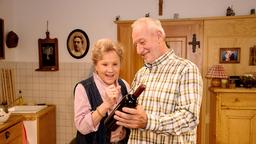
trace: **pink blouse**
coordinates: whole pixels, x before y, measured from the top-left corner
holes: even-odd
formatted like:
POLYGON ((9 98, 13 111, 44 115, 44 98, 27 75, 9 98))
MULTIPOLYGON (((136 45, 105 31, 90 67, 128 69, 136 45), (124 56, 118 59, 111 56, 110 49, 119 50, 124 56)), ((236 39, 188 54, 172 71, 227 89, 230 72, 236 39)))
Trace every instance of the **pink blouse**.
MULTIPOLYGON (((78 131, 85 135, 86 134, 97 131, 99 126, 99 123, 95 128, 92 119, 92 113, 90 103, 87 96, 85 89, 82 84, 78 84, 75 90, 74 110, 74 117, 75 127, 76 127, 78 131)), ((108 85, 105 84, 99 77, 96 73, 93 73, 93 77, 96 85, 98 89, 100 94, 103 101, 106 99, 105 92, 105 90, 108 85)), ((125 84, 127 88, 127 90, 128 92, 130 88, 127 82, 126 81, 122 79, 125 84)), ((118 99, 118 101, 120 101, 122 97, 121 92, 118 99)), ((109 113, 113 110, 109 110, 108 113, 109 113)), ((116 84, 119 85, 117 81, 116 80, 116 84)), ((112 107, 114 108, 116 105, 112 107)))

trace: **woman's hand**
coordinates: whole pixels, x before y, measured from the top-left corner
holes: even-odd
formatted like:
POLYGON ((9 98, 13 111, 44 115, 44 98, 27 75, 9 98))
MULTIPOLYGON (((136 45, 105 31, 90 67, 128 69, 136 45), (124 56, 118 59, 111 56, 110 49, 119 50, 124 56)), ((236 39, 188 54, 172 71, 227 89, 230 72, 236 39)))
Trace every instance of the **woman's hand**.
POLYGON ((111 138, 110 142, 113 143, 117 142, 124 139, 126 135, 126 131, 124 127, 123 126, 119 126, 116 130, 111 132, 111 138))
POLYGON ((110 110, 113 106, 115 104, 116 104, 118 96, 119 96, 121 89, 121 87, 119 86, 116 87, 113 83, 113 85, 108 86, 105 91, 105 98, 103 103, 99 106, 97 108, 93 113, 93 120, 95 127, 98 123, 99 125, 100 120, 105 116, 109 109, 110 110))
POLYGON ((120 88, 122 87, 118 86, 117 87, 113 84, 106 88, 106 98, 104 102, 105 102, 107 107, 110 108, 115 104, 117 103, 117 99, 120 93, 120 88))

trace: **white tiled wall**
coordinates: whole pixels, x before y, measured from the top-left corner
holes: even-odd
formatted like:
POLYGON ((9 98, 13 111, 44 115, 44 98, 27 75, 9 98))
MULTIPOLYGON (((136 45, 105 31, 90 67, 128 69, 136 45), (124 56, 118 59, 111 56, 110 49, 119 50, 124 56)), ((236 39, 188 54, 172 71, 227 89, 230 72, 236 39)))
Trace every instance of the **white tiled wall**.
POLYGON ((57 129, 57 144, 67 144, 75 137, 76 131, 73 120, 73 100, 74 102, 73 89, 77 82, 86 78, 91 75, 92 71, 91 63, 59 63, 59 71, 35 71, 38 67, 38 63, 26 62, 13 62, 11 63, 15 68, 15 72, 16 76, 15 79, 17 92, 17 96, 22 95, 27 103, 38 103, 55 104, 57 109, 56 115, 57 129), (20 94, 18 93, 19 89, 22 93, 20 94))

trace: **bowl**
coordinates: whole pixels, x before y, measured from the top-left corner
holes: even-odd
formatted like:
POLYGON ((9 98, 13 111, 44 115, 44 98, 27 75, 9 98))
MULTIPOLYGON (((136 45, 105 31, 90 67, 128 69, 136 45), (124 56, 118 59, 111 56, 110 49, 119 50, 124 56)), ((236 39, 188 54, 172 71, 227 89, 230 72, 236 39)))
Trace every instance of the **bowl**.
POLYGON ((3 124, 4 123, 9 119, 11 112, 6 113, 3 109, 0 109, 0 124, 3 124))

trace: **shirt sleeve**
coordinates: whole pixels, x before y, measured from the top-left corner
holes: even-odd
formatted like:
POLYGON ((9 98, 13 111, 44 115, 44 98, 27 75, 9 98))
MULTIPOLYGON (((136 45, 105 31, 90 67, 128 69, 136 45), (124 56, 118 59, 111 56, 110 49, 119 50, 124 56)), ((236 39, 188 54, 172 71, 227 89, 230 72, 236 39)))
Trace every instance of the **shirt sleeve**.
POLYGON ((163 133, 175 135, 179 135, 179 134, 188 132, 194 129, 198 125, 199 121, 199 117, 201 104, 203 84, 202 85, 202 80, 200 72, 196 66, 192 65, 192 66, 185 67, 180 78, 180 83, 177 87, 179 93, 176 94, 175 106, 175 110, 173 113, 156 115, 152 113, 148 114, 148 122, 146 128, 147 130, 151 130, 156 132, 159 133, 163 133))
POLYGON ((82 84, 78 84, 75 89, 75 93, 74 108, 74 120, 76 128, 79 132, 85 135, 86 134, 97 131, 99 124, 95 127, 94 126, 92 118, 92 113, 90 104, 85 89, 82 84))

